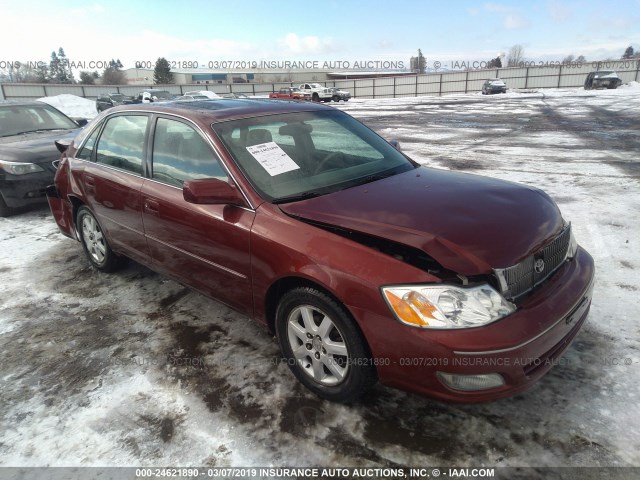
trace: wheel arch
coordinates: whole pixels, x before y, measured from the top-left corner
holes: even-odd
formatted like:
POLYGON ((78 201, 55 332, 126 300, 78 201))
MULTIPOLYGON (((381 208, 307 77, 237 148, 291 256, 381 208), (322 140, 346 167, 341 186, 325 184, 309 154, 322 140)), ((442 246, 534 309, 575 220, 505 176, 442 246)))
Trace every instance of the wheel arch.
POLYGON ((372 358, 372 352, 367 339, 362 329, 352 313, 346 305, 326 286, 318 282, 308 278, 297 276, 286 276, 277 280, 269 287, 265 296, 265 313, 268 330, 271 334, 275 335, 276 329, 275 325, 277 308, 280 300, 286 293, 296 288, 305 288, 305 287, 317 289, 328 296, 344 309, 351 319, 363 342, 364 347, 369 357, 372 358))
POLYGON ((80 207, 85 206, 85 203, 78 197, 74 195, 68 195, 68 199, 72 205, 72 220, 77 239, 79 239, 78 233, 77 221, 77 217, 78 211, 80 207))

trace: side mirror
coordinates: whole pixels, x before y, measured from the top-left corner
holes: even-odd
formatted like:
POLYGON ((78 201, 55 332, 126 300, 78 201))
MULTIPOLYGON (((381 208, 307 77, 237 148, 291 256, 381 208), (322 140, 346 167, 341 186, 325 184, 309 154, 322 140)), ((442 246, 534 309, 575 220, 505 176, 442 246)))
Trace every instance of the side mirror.
POLYGON ((184 182, 183 187, 183 196, 186 202, 197 204, 226 204, 243 206, 245 203, 243 196, 236 186, 222 180, 211 178, 212 179, 189 180, 184 182))
POLYGON ((68 148, 72 140, 68 140, 64 139, 65 140, 58 140, 54 141, 56 147, 60 153, 64 153, 68 148))
POLYGON ((87 125, 88 124, 88 120, 85 118, 79 118, 73 117, 75 118, 72 118, 79 127, 83 127, 87 125))
POLYGON ((387 142, 393 146, 393 147, 399 151, 402 151, 399 141, 395 139, 392 139, 387 142))

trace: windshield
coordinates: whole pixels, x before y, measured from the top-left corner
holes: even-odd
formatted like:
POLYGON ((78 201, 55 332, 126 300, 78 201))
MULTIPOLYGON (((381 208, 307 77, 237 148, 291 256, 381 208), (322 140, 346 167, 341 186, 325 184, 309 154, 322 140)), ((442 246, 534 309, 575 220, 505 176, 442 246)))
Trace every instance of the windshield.
POLYGON ((58 111, 45 104, 40 105, 0 105, 0 137, 5 137, 30 132, 69 129, 73 129, 78 128, 78 125, 58 111))
POLYGON ((282 114, 224 122, 212 126, 250 182, 263 197, 275 203, 289 201, 330 193, 416 168, 411 162, 387 142, 355 119, 341 111, 323 111, 282 114))

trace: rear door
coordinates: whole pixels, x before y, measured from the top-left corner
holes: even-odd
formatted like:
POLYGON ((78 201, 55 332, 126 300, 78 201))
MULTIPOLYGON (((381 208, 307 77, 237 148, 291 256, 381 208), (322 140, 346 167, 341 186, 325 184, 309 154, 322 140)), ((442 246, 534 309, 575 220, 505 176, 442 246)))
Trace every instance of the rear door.
POLYGON ((106 234, 110 243, 116 250, 121 251, 135 260, 148 263, 149 255, 142 225, 142 203, 140 191, 143 183, 146 166, 146 138, 150 117, 146 114, 129 114, 115 115, 108 118, 94 146, 90 137, 85 148, 91 143, 90 161, 86 163, 81 179, 88 207, 93 211, 106 234))
POLYGON ((217 178, 228 182, 228 175, 219 158, 200 130, 194 124, 177 117, 159 116, 154 119, 152 150, 149 179, 142 186, 144 228, 155 268, 177 278, 187 284, 247 314, 252 314, 252 302, 250 278, 250 230, 255 214, 252 209, 227 205, 196 205, 184 201, 182 186, 185 180, 208 178, 217 178))

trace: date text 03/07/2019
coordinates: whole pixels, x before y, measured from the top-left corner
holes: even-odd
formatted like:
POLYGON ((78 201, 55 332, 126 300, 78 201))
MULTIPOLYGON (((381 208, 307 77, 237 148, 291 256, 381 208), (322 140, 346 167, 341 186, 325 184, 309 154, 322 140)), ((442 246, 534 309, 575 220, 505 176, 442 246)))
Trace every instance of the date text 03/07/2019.
MULTIPOLYGON (((213 60, 206 61, 188 60, 181 60, 179 61, 168 61, 169 67, 175 69, 267 69, 300 70, 327 69, 352 69, 357 70, 396 69, 401 70, 405 68, 405 61, 358 60, 354 61, 338 60, 328 61, 306 60, 298 60, 294 61, 286 60, 213 60)), ((142 69, 154 69, 156 61, 148 60, 139 60, 135 62, 135 68, 142 69)))

